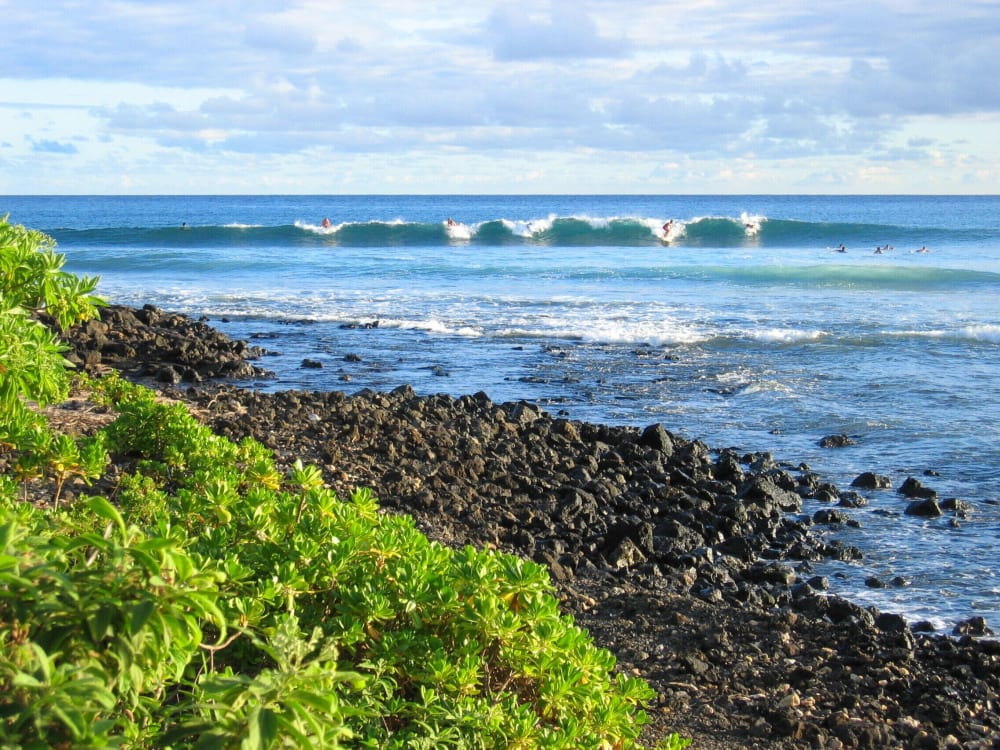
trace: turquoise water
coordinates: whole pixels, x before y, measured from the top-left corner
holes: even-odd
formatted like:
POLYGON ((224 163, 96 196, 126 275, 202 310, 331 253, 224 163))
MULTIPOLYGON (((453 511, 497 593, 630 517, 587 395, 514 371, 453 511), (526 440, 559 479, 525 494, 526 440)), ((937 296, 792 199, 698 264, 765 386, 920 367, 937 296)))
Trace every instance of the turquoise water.
POLYGON ((850 511, 862 529, 830 532, 867 555, 860 565, 818 565, 841 594, 950 629, 955 620, 981 613, 1000 633, 1000 590, 994 550, 1000 536, 1000 197, 621 196, 390 196, 120 197, 0 197, 0 215, 54 235, 73 272, 102 276, 101 291, 112 301, 205 315, 222 330, 275 352, 261 363, 278 374, 261 388, 390 389, 407 382, 422 394, 487 392, 495 401, 527 399, 574 418, 617 424, 664 423, 669 429, 715 446, 767 451, 795 465, 803 461, 844 489, 862 470, 888 474, 897 487, 909 475, 974 507, 969 519, 924 520, 902 515, 907 503, 892 492, 870 493, 868 507, 850 511), (869 575, 908 578, 909 587, 873 590, 863 585, 869 575), (820 437, 848 433, 858 444, 838 451, 818 448, 820 437), (322 370, 300 368, 305 357, 323 362, 322 370))

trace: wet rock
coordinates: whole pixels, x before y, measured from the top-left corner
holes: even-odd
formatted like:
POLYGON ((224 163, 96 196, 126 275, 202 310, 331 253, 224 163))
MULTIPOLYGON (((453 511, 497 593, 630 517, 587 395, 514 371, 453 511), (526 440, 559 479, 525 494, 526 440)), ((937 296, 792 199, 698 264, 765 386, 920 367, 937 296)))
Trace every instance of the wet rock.
POLYGON ((995 635, 994 631, 988 627, 985 618, 977 616, 958 623, 953 630, 953 635, 986 636, 990 636, 995 635))
POLYGON ((890 489, 892 486, 891 478, 871 472, 865 472, 857 476, 852 482, 850 486, 869 490, 890 489))
POLYGON ((936 499, 931 498, 926 500, 920 500, 910 503, 905 510, 906 515, 911 515, 925 517, 940 517, 943 513, 936 499))
POLYGON ((850 517, 844 512, 832 509, 822 509, 813 514, 812 519, 814 523, 828 525, 845 524, 850 521, 850 517))
POLYGON ((819 442, 819 446, 823 448, 837 448, 855 445, 856 441, 844 434, 824 436, 819 442))
POLYGON ((855 508, 860 508, 868 505, 868 499, 856 492, 853 491, 841 492, 838 502, 838 505, 842 507, 855 508))
POLYGON ((912 477, 908 477, 897 490, 898 493, 910 498, 917 498, 932 499, 937 497, 936 491, 923 485, 920 481, 912 477))
POLYGON ((972 505, 969 503, 956 498, 949 498, 941 501, 940 506, 942 510, 946 510, 954 513, 958 516, 963 518, 967 517, 972 511, 972 505))

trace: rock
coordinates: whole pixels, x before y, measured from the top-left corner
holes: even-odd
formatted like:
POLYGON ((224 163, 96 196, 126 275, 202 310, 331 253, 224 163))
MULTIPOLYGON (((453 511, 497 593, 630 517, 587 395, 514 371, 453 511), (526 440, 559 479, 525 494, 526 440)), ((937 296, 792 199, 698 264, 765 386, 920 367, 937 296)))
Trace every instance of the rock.
POLYGON ((932 499, 914 501, 908 505, 905 511, 906 515, 911 515, 925 517, 940 517, 943 513, 936 499, 932 499))
POLYGON ((985 617, 977 616, 958 623, 952 631, 954 635, 985 636, 990 636, 995 635, 994 631, 987 626, 985 617))
POLYGON ((884 489, 890 489, 892 485, 891 479, 889 477, 876 474, 872 472, 864 472, 858 476, 852 481, 851 486, 869 490, 884 489))
POLYGON ((110 366, 138 378, 151 377, 156 382, 175 385, 183 381, 196 382, 211 378, 235 379, 269 377, 270 373, 248 363, 266 354, 264 350, 229 338, 204 323, 178 314, 166 313, 150 304, 138 310, 118 305, 110 305, 99 309, 100 319, 88 321, 73 327, 63 334, 63 339, 71 348, 71 353, 90 372, 98 372, 100 367, 110 366))
POLYGON ((868 499, 854 491, 848 491, 840 494, 838 503, 841 507, 856 508, 864 507, 868 505, 868 499))
POLYGON ((972 511, 972 505, 969 503, 956 498, 949 498, 941 501, 940 505, 943 510, 950 511, 963 518, 967 517, 972 511))
POLYGON ((898 493, 911 498, 918 498, 931 499, 937 497, 937 493, 932 489, 926 487, 918 480, 909 476, 897 490, 898 493))
POLYGON ((651 448, 658 451, 668 457, 672 456, 673 450, 673 440, 669 432, 659 423, 655 423, 645 428, 640 437, 640 444, 651 448))
POLYGON ((813 514, 812 520, 816 524, 832 525, 839 524, 844 524, 850 521, 850 517, 842 511, 831 509, 822 509, 813 514))
POLYGON ((898 614, 884 613, 880 613, 875 620, 876 627, 883 631, 892 632, 903 632, 908 630, 907 624, 904 618, 898 614))
POLYGON ((836 448, 849 446, 857 444, 854 440, 848 436, 843 434, 836 435, 829 435, 822 438, 818 443, 821 448, 836 448))
POLYGON ((307 358, 303 359, 300 366, 305 369, 323 369, 323 363, 319 361, 307 358))
POLYGON ((183 379, 181 374, 175 366, 171 365, 164 365, 156 370, 155 375, 155 380, 159 383, 175 385, 180 383, 183 379))

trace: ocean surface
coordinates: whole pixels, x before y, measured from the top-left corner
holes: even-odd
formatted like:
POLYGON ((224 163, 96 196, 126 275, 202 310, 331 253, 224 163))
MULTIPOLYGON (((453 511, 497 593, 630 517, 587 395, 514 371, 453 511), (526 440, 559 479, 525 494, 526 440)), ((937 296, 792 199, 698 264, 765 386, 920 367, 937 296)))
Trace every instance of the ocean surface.
POLYGON ((640 427, 655 422, 716 448, 771 452, 777 460, 807 465, 843 490, 864 470, 888 475, 896 488, 912 475, 945 498, 959 498, 971 507, 967 517, 920 518, 903 514, 908 502, 893 490, 865 493, 869 505, 847 511, 861 526, 825 532, 864 551, 863 562, 816 564, 840 595, 950 631, 957 621, 979 614, 1000 631, 1000 197, 742 196, 425 196, 53 197, 0 197, 0 215, 54 236, 71 272, 101 276, 100 292, 110 301, 205 316, 219 329, 272 351, 260 364, 277 375, 255 385, 262 389, 387 390, 409 383, 421 394, 486 392, 495 402, 525 399, 574 419, 640 427), (847 433, 856 444, 836 450, 818 447, 822 436, 847 433), (907 585, 872 588, 865 581, 900 576, 907 585), (323 368, 302 368, 307 357, 323 368))

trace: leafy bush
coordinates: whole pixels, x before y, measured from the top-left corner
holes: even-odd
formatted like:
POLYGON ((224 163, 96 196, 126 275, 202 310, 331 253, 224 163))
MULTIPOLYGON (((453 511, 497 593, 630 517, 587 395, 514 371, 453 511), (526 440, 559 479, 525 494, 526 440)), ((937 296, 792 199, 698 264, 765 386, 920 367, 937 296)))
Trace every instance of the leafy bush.
MULTIPOLYGON (((383 514, 370 490, 359 489, 344 501, 325 487, 319 469, 297 463, 283 475, 266 449, 249 439, 236 445, 199 424, 182 405, 163 402, 147 389, 109 377, 87 383, 94 400, 114 407, 118 418, 80 451, 127 457, 134 469, 120 478, 113 499, 86 497, 62 509, 19 501, 17 476, 0 476, 0 747, 238 748, 637 748, 651 689, 641 680, 614 673, 615 658, 561 613, 545 568, 516 557, 473 549, 453 550, 427 540, 409 518, 383 514)), ((20 438, 11 448, 26 454, 34 450, 20 438)), ((672 736, 662 747, 682 748, 687 742, 672 736)))
POLYGON ((24 482, 48 476, 55 482, 53 501, 57 504, 64 482, 72 476, 94 478, 104 468, 105 456, 100 444, 91 442, 80 445, 67 435, 54 436, 48 430, 43 418, 26 404, 26 400, 43 405, 66 398, 70 381, 66 360, 61 356, 65 348, 55 332, 34 317, 43 312, 61 329, 94 316, 102 301, 92 294, 97 284, 97 278, 79 278, 61 270, 66 258, 54 251, 55 242, 42 233, 9 224, 5 215, 0 221, 0 451, 19 449, 16 467, 19 480, 24 482))

